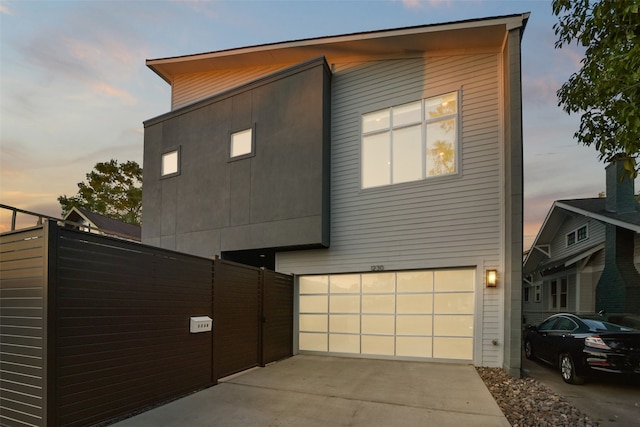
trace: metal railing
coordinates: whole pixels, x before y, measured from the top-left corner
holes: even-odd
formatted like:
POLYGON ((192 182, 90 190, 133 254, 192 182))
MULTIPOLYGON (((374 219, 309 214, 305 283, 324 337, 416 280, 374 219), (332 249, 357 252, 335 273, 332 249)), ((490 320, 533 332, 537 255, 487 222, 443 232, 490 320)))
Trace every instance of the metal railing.
POLYGON ((69 226, 85 232, 94 233, 115 237, 128 240, 139 241, 139 238, 109 230, 99 228, 90 224, 77 222, 54 217, 49 215, 43 214, 22 209, 7 205, 0 204, 0 209, 11 211, 11 223, 10 232, 16 231, 17 217, 17 213, 28 215, 37 218, 35 226, 41 226, 45 220, 51 220, 56 221, 59 226, 69 226))

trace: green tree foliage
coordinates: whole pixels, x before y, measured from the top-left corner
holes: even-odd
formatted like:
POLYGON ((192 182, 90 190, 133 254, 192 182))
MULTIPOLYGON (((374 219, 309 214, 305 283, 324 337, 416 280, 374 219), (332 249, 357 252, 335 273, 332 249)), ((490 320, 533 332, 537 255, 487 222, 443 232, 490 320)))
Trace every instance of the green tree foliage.
POLYGON ((638 173, 637 159, 640 149, 640 0, 554 0, 552 4, 553 12, 559 19, 554 28, 557 39, 555 47, 560 48, 573 42, 586 48, 581 68, 558 91, 559 104, 568 113, 582 113, 579 130, 574 135, 581 144, 594 147, 600 152, 600 159, 608 162, 615 158, 626 158, 625 167, 630 177, 635 178, 638 173))
POLYGON ((120 220, 131 224, 140 225, 141 219, 142 193, 142 168, 134 161, 130 161, 120 164, 113 159, 108 162, 97 163, 92 171, 86 175, 87 183, 83 182, 78 183, 78 194, 72 197, 59 196, 58 200, 62 208, 63 217, 75 206, 112 218, 120 220))

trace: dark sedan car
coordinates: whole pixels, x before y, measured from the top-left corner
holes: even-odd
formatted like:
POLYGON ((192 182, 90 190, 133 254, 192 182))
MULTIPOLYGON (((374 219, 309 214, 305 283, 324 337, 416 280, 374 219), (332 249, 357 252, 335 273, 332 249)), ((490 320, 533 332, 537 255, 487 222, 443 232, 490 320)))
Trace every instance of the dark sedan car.
POLYGON ((525 356, 530 359, 537 358, 559 368, 564 381, 571 384, 580 384, 584 382, 584 377, 597 372, 604 372, 626 374, 640 374, 640 331, 594 318, 562 313, 551 316, 538 326, 530 326, 525 330, 524 341, 525 356))

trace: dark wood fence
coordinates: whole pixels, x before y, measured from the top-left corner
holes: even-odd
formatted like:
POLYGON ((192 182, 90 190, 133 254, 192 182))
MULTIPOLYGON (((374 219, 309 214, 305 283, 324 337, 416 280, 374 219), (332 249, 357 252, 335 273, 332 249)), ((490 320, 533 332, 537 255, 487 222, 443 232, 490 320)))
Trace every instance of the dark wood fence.
POLYGON ((293 287, 292 277, 244 265, 192 256, 123 240, 67 229, 49 221, 40 236, 18 232, 2 236, 0 251, 2 264, 0 287, 2 326, 0 349, 4 371, 12 375, 12 395, 2 392, 0 425, 87 426, 113 419, 215 384, 220 377, 292 355, 293 287), (213 332, 190 333, 189 323, 191 316, 210 316, 213 320, 213 332), (34 414, 22 415, 24 422, 4 409, 11 408, 19 415, 29 408, 34 414), (20 356, 15 349, 23 347, 31 354, 20 356), (13 337, 19 328, 25 337, 13 337), (40 281, 34 271, 40 265, 40 281), (31 375, 39 369, 40 377, 31 375), (23 392, 33 389, 32 395, 23 392))
POLYGON ((15 233, 0 235, 0 425, 15 425, 19 426, 38 425, 45 425, 47 378, 46 361, 47 314, 46 273, 46 241, 43 226, 15 233))

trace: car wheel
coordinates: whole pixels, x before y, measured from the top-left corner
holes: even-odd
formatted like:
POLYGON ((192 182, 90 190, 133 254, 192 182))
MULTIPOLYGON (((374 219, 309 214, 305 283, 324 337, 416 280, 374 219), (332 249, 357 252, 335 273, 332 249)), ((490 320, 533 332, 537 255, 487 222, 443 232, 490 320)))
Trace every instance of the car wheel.
POLYGON ((563 379, 566 383, 578 385, 584 383, 584 378, 576 374, 575 364, 570 354, 565 353, 560 356, 560 361, 559 361, 561 373, 563 379))
POLYGON ((526 342, 525 340, 524 348, 525 356, 526 358, 531 360, 535 358, 531 342, 528 339, 526 342))

